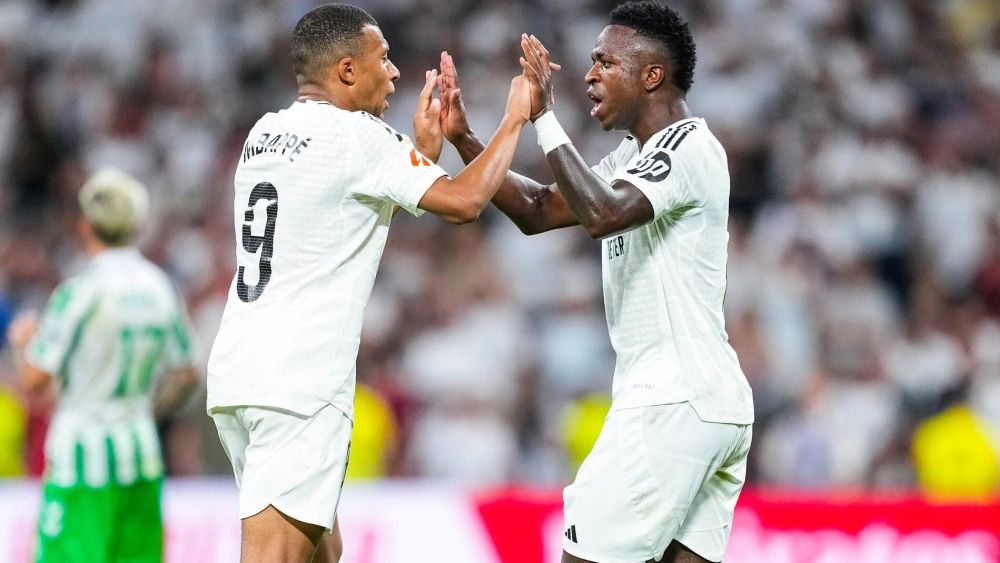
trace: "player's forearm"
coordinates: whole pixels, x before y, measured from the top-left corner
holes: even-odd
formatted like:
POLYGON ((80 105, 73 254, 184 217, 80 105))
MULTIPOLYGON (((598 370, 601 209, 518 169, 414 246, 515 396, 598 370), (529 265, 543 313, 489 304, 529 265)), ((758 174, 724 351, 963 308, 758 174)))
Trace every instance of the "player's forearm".
MULTIPOLYGON (((556 228, 577 224, 574 217, 559 217, 558 212, 552 209, 553 195, 557 195, 550 188, 522 175, 508 170, 503 182, 492 199, 492 203, 515 223, 522 232, 529 235, 543 232, 556 228)), ((460 156, 466 164, 470 163, 484 151, 485 147, 472 131, 468 131, 461 138, 451 140, 460 156)))
POLYGON ((154 406, 154 417, 159 421, 171 413, 179 409, 195 391, 198 381, 197 373, 193 367, 189 366, 171 374, 156 398, 154 406))
POLYGON ((456 188, 466 194, 472 204, 477 210, 476 217, 490 201, 505 182, 524 122, 520 119, 510 115, 505 115, 493 137, 483 150, 469 162, 467 166, 453 179, 456 188))
POLYGON ((21 372, 20 384, 22 389, 27 396, 32 397, 43 394, 51 384, 53 379, 52 375, 24 360, 23 353, 21 353, 18 362, 21 372))
POLYGON ((621 191, 615 189, 606 182, 587 165, 572 144, 567 143, 557 147, 545 155, 555 175, 557 184, 570 209, 592 238, 597 239, 628 228, 636 224, 621 191))
POLYGON ((470 163, 484 151, 485 147, 472 130, 470 130, 457 139, 449 139, 466 165, 470 163))
POLYGON ((418 152, 433 162, 438 163, 442 149, 442 139, 439 133, 436 137, 433 134, 417 129, 415 123, 414 141, 414 145, 418 152))
POLYGON ((543 185, 529 178, 509 171, 504 182, 492 200, 493 205, 508 217, 524 234, 531 235, 558 228, 579 224, 554 185, 550 186, 543 185))

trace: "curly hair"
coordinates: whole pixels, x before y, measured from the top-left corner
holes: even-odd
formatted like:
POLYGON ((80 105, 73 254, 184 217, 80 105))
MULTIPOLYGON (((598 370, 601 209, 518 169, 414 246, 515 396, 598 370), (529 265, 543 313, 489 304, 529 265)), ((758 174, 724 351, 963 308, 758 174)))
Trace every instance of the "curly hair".
POLYGON ((650 1, 630 1, 617 6, 611 13, 611 25, 620 25, 634 29, 637 35, 653 40, 666 48, 672 64, 671 79, 674 85, 686 94, 692 85, 696 58, 695 44, 688 25, 676 11, 666 6, 650 1))
POLYGON ((291 54, 294 72, 307 80, 314 80, 330 64, 342 56, 358 55, 365 26, 379 27, 376 20, 368 13, 358 7, 342 4, 326 4, 313 9, 302 16, 294 28, 291 44, 291 54))

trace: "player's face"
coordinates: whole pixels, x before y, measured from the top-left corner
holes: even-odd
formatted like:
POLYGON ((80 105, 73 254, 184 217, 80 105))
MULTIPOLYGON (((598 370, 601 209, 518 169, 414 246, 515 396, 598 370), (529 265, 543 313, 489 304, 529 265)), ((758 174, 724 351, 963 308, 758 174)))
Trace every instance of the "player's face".
POLYGON ((388 58, 389 48, 379 28, 372 26, 366 26, 364 31, 362 55, 358 59, 358 80, 355 85, 357 92, 357 98, 360 108, 378 117, 383 117, 389 106, 387 97, 395 92, 393 82, 399 78, 399 71, 388 58))
POLYGON ((635 30, 626 26, 610 25, 605 28, 598 37, 592 56, 593 65, 584 78, 589 86, 587 92, 594 104, 590 115, 597 119, 605 130, 620 129, 629 129, 637 117, 639 102, 644 91, 641 77, 639 59, 639 46, 635 36, 635 30))

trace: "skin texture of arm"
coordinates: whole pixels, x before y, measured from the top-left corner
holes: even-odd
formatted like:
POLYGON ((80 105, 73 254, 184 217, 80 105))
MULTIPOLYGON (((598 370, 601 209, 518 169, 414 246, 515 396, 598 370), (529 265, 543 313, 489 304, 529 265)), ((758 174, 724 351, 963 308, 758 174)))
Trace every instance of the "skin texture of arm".
MULTIPOLYGON (((493 204, 516 224, 522 232, 529 235, 579 224, 566 202, 554 184, 546 186, 526 177, 513 172, 507 172, 501 185, 492 200, 493 204)), ((464 162, 470 163, 483 152, 484 146, 469 126, 458 82, 457 70, 451 57, 446 51, 441 54, 441 72, 438 82, 442 102, 441 121, 443 134, 455 147, 464 162)))
POLYGON ((418 207, 435 214, 455 224, 467 223, 476 220, 500 187, 509 169, 521 130, 528 119, 530 108, 528 84, 523 76, 517 76, 512 82, 506 113, 489 144, 460 172, 453 178, 443 176, 435 181, 418 203, 418 207))
MULTIPOLYGON (((587 165, 571 142, 559 146, 547 154, 547 159, 556 177, 558 187, 572 212, 592 238, 599 239, 647 223, 653 219, 654 211, 648 199, 640 190, 628 182, 619 180, 610 185, 587 165)), ((536 115, 541 115, 550 108, 554 101, 551 78, 552 69, 548 51, 534 36, 522 35, 521 44, 524 55, 520 61, 531 87, 532 99, 532 109, 540 108, 536 115)))
POLYGON ((157 420, 161 420, 172 412, 181 407, 197 388, 199 379, 193 366, 187 366, 169 373, 155 400, 154 407, 154 416, 157 420))

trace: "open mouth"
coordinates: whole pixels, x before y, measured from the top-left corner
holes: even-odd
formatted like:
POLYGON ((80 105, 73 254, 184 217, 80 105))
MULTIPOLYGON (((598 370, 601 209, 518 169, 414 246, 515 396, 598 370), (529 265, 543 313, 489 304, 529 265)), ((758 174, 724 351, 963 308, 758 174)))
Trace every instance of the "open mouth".
POLYGON ((603 106, 603 100, 591 92, 588 92, 588 97, 594 102, 594 106, 591 110, 590 115, 596 118, 603 106))

